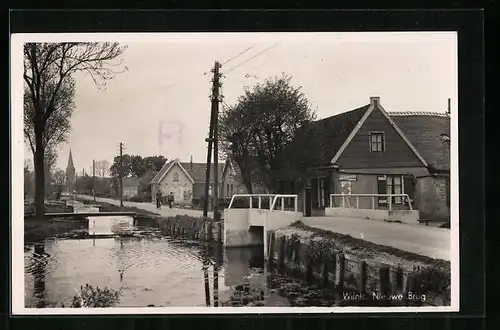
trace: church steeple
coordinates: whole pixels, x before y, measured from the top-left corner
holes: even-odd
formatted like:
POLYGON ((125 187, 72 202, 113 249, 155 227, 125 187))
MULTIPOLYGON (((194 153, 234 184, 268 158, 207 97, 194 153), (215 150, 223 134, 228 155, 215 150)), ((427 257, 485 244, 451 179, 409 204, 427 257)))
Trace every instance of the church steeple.
POLYGON ((70 151, 68 161, 67 169, 74 169, 74 167, 72 153, 71 148, 70 151))
POLYGON ((73 162, 72 151, 70 150, 68 161, 68 164, 66 170, 66 187, 67 193, 72 193, 74 189, 74 184, 76 179, 76 175, 75 168, 73 162))

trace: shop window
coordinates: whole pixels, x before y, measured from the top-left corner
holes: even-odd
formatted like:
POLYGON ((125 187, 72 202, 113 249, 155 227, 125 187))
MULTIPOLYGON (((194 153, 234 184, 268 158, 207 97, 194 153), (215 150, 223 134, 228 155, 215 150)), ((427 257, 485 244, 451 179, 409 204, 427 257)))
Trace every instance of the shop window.
MULTIPOLYGON (((377 177, 378 189, 378 194, 403 194, 403 183, 401 175, 385 175, 377 177)), ((378 198, 378 205, 388 205, 388 197, 384 196, 378 198)), ((396 204, 400 204, 403 202, 403 198, 400 196, 396 196, 392 198, 391 203, 396 204)))
MULTIPOLYGON (((387 194, 402 194, 402 180, 401 176, 397 175, 399 176, 387 176, 386 184, 386 188, 387 194)), ((401 204, 402 202, 402 197, 400 196, 394 196, 396 197, 392 197, 392 201, 390 202, 397 204, 401 204)))
POLYGON ((373 152, 383 152, 385 149, 384 133, 382 132, 371 132, 369 136, 370 142, 370 151, 373 152))

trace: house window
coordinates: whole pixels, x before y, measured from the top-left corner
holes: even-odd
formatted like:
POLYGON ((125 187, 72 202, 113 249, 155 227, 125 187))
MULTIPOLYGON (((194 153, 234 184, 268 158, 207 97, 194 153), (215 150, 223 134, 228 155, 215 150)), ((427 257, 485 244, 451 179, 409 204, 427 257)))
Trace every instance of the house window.
POLYGON ((370 135, 370 151, 373 152, 383 152, 385 149, 384 133, 382 132, 371 132, 370 135))
POLYGON ((231 197, 230 194, 230 186, 231 185, 227 184, 226 191, 226 195, 227 197, 231 197))
POLYGON ((179 175, 176 171, 173 175, 173 180, 174 182, 178 182, 179 180, 179 175))
POLYGON ((231 184, 230 187, 230 195, 232 198, 233 194, 233 184, 231 184))

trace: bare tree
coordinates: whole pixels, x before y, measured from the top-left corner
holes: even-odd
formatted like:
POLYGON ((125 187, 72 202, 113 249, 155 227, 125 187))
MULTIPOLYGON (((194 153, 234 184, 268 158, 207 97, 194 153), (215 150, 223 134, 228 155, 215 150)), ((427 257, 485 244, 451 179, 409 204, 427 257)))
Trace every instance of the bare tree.
POLYGON ((96 175, 101 177, 105 177, 108 175, 110 167, 110 163, 106 160, 99 160, 101 161, 96 161, 95 164, 96 175))
POLYGON ((79 71, 91 76, 98 88, 105 87, 106 83, 119 71, 114 69, 121 66, 121 62, 112 63, 126 49, 117 43, 77 43, 28 43, 24 45, 24 68, 25 96, 24 100, 25 108, 25 134, 32 150, 34 156, 35 178, 35 199, 36 217, 42 220, 44 212, 45 179, 44 156, 48 147, 55 146, 64 140, 69 130, 69 121, 73 110, 74 84, 73 75, 79 71))

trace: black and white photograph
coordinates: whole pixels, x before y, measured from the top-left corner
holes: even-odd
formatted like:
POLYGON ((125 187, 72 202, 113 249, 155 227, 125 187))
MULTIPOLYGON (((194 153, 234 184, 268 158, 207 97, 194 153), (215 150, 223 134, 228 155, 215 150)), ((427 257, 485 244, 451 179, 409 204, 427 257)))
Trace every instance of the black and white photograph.
POLYGON ((458 85, 457 32, 367 32, 235 33, 141 33, 13 34, 11 38, 12 258, 12 313, 16 315, 117 314, 349 313, 358 312, 450 312, 459 310, 458 85))

